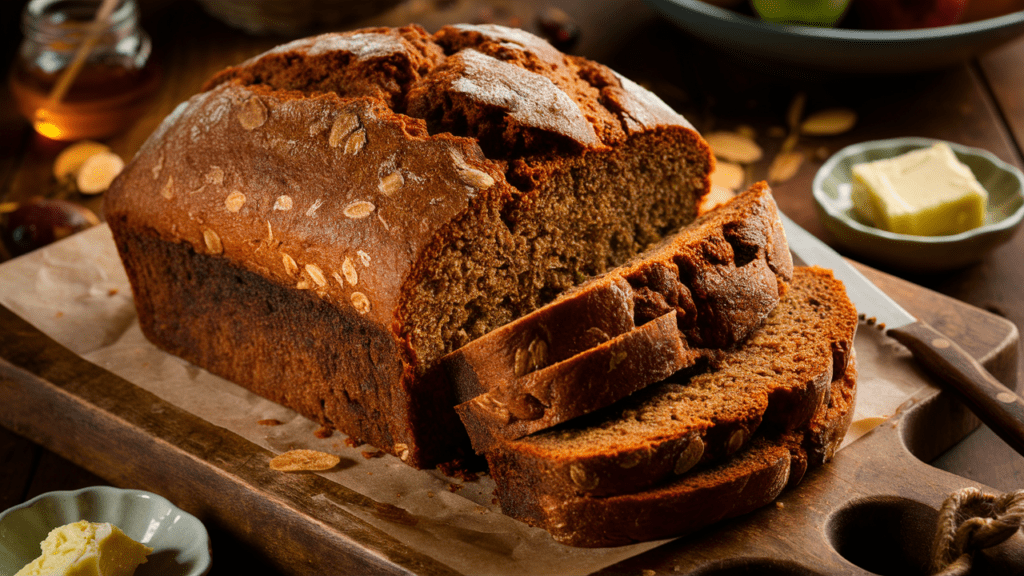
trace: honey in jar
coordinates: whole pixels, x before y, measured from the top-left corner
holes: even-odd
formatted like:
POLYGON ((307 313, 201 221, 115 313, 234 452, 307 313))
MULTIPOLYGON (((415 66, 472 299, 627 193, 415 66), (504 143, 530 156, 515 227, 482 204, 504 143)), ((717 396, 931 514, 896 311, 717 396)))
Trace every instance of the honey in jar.
POLYGON ((24 9, 22 23, 24 38, 10 72, 9 84, 20 113, 30 121, 38 133, 55 140, 67 141, 104 138, 124 131, 144 113, 159 83, 159 73, 151 59, 151 41, 139 25, 139 14, 135 0, 118 0, 107 18, 96 19, 102 0, 31 0, 24 9))

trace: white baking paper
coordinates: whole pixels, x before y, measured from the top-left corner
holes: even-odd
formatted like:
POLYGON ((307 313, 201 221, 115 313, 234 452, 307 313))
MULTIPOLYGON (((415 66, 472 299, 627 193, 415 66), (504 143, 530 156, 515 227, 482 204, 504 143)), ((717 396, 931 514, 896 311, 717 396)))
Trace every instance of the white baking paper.
MULTIPOLYGON (((465 574, 588 574, 655 547, 659 542, 604 549, 578 549, 556 544, 545 531, 529 527, 501 514, 493 493, 494 483, 486 476, 468 483, 431 471, 417 471, 391 456, 368 458, 363 454, 376 451, 370 446, 350 447, 340 432, 321 440, 314 435, 319 425, 154 347, 143 337, 136 318, 129 286, 107 226, 103 224, 43 249, 0 265, 0 302, 52 338, 88 360, 132 382, 172 404, 277 453, 293 448, 319 449, 341 455, 341 465, 322 475, 380 503, 396 506, 420 519, 415 523, 390 523, 367 510, 322 498, 324 507, 339 506, 423 553, 465 574), (282 422, 275 427, 257 423, 271 418, 282 422)), ((868 328, 862 327, 855 342, 859 371, 859 387, 855 421, 844 446, 909 405, 931 395, 931 387, 904 349, 868 328)))

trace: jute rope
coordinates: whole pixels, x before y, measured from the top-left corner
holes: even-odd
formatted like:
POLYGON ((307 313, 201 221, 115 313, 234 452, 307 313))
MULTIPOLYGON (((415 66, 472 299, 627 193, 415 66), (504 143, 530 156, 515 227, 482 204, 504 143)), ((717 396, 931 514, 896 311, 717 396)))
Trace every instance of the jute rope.
POLYGON ((971 487, 952 493, 945 501, 941 509, 932 554, 932 576, 965 576, 970 573, 974 552, 997 545, 1013 536, 1024 522, 1024 489, 997 496, 983 493, 976 488, 971 487))

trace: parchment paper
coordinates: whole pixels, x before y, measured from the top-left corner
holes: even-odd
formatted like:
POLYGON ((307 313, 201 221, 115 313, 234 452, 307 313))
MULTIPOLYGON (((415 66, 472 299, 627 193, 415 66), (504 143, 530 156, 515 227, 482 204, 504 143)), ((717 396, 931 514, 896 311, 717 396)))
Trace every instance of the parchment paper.
MULTIPOLYGON (((369 512, 322 497, 323 506, 339 506, 431 557, 467 574, 587 574, 660 545, 661 541, 607 549, 577 549, 556 544, 545 531, 529 527, 501 514, 493 494, 494 484, 487 476, 467 483, 437 473, 415 470, 391 456, 368 458, 362 453, 376 450, 371 446, 349 447, 340 432, 321 440, 313 435, 319 425, 154 347, 143 337, 136 318, 130 289, 107 226, 101 225, 30 254, 0 265, 0 302, 51 337, 88 360, 153 393, 160 398, 274 452, 303 447, 340 454, 341 465, 321 475, 377 501, 397 506, 424 520, 413 525, 390 523, 369 512), (257 422, 274 418, 283 424, 269 427, 257 422)), ((930 385, 903 348, 863 325, 855 342, 859 371, 859 390, 854 424, 845 441, 845 446, 913 402, 930 395, 930 385)))

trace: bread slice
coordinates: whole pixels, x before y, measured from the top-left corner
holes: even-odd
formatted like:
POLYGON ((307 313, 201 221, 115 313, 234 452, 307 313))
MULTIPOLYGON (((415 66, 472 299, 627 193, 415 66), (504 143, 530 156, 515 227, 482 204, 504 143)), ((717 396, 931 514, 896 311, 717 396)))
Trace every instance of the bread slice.
MULTIPOLYGON (((540 491, 569 495, 606 495, 636 492, 684 473, 702 463, 720 461, 734 453, 751 438, 764 421, 767 428, 825 434, 829 427, 818 433, 810 422, 821 406, 845 406, 850 400, 831 397, 832 379, 843 376, 850 358, 858 317, 840 282, 825 268, 796 268, 790 289, 768 319, 746 342, 710 361, 704 373, 682 373, 643 390, 608 409, 522 439, 494 444, 487 455, 490 471, 503 495, 540 491)), ((823 438, 817 444, 830 444, 823 438)), ((815 461, 823 458, 815 452, 815 461)))
POLYGON ((784 489, 800 484, 806 470, 827 460, 835 452, 851 421, 856 387, 856 361, 850 360, 843 375, 831 384, 836 402, 819 410, 808 428, 779 435, 769 431, 761 432, 749 444, 727 460, 689 473, 660 485, 633 493, 603 497, 558 493, 540 485, 529 491, 515 491, 499 484, 503 512, 527 523, 548 530, 557 541, 570 546, 587 547, 604 547, 687 535, 725 519, 748 513, 775 500, 784 489))
POLYGON ((778 303, 792 275, 792 265, 775 202, 767 185, 761 182, 726 205, 714 210, 636 259, 584 285, 539 310, 493 332, 447 356, 444 362, 460 398, 473 397, 456 407, 477 452, 488 451, 498 440, 512 440, 599 409, 693 364, 710 350, 734 346, 758 327, 778 303), (678 330, 650 329, 649 323, 663 323, 667 314, 678 330))

